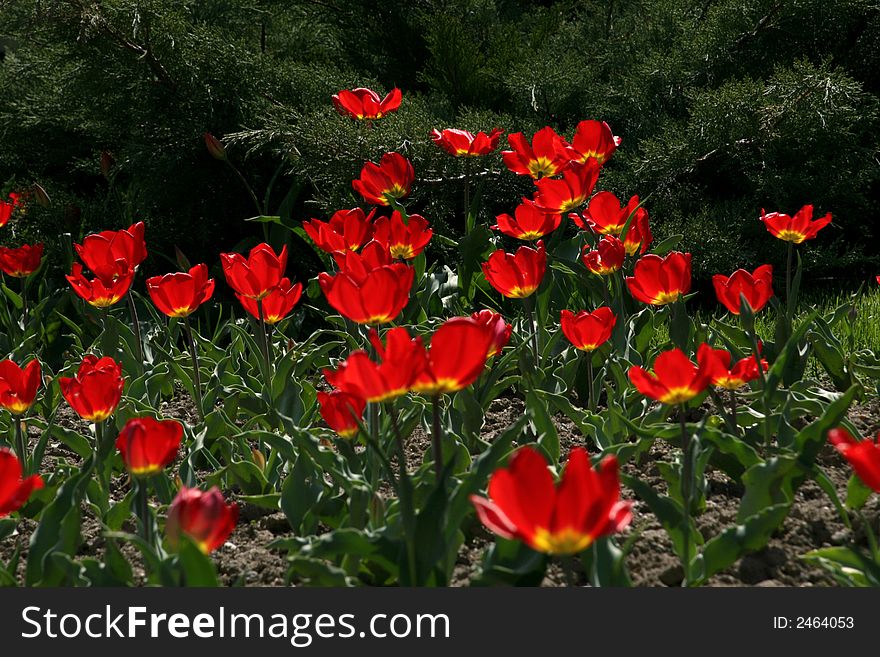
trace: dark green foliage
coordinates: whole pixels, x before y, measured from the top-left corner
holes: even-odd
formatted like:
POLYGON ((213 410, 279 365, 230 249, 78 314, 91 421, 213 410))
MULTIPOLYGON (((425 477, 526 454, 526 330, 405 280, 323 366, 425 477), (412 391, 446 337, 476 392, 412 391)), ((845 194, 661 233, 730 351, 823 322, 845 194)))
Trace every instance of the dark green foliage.
MULTIPOLYGON (((624 141, 599 183, 622 197, 638 193, 648 204, 658 238, 681 231, 699 276, 766 261, 781 267, 783 252, 757 220, 761 207, 792 213, 807 201, 834 214, 834 226, 802 252, 810 275, 862 278, 880 268, 877 225, 880 63, 880 11, 869 0, 707 0, 685 3, 668 0, 527 2, 523 0, 390 1, 180 0, 20 0, 0 5, 0 41, 6 54, 0 65, 0 186, 4 191, 39 181, 53 199, 50 208, 34 208, 13 240, 44 238, 58 250, 60 231, 81 235, 145 219, 154 255, 145 266, 148 272, 171 270, 175 243, 194 261, 216 262, 218 253, 259 232, 241 220, 258 213, 230 169, 208 156, 201 138, 205 130, 222 137, 260 199, 281 164, 266 210, 275 215, 283 207, 296 221, 358 204, 349 184, 364 162, 394 148, 413 159, 418 178, 410 210, 424 214, 441 233, 454 238, 463 228, 462 163, 442 153, 427 139, 430 128, 454 127, 531 132, 548 123, 570 136, 579 119, 604 118, 624 141), (397 84, 405 92, 402 110, 368 129, 334 113, 329 97, 340 89, 366 85, 383 92, 397 84), (100 174, 100 151, 109 150, 117 162, 108 181, 100 174)), ((483 221, 513 208, 531 184, 505 170, 497 153, 474 168, 474 187, 483 186, 483 221)), ((296 257, 300 277, 313 275, 318 262, 296 257)), ((13 242, 8 226, 0 236, 4 245, 13 242)))

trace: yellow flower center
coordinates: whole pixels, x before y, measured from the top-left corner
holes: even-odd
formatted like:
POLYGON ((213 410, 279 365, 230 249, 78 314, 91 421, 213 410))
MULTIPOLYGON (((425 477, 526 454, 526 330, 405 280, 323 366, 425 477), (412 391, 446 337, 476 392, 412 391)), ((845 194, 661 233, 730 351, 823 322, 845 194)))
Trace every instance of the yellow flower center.
POLYGON ((777 233, 776 237, 781 240, 791 242, 798 244, 803 242, 806 238, 805 234, 800 232, 787 229, 783 229, 777 233))
POLYGON ((694 397, 699 392, 689 387, 680 387, 678 388, 672 388, 665 394, 661 397, 660 401, 666 404, 672 405, 687 402, 694 397))
POLYGON ((677 301, 681 298, 681 293, 678 289, 677 291, 661 292, 656 295, 652 301, 652 305, 663 305, 677 301))
POLYGON ((547 554, 556 555, 568 555, 580 553, 593 543, 593 537, 569 527, 555 533, 551 532, 544 528, 537 528, 531 542, 534 549, 547 554))

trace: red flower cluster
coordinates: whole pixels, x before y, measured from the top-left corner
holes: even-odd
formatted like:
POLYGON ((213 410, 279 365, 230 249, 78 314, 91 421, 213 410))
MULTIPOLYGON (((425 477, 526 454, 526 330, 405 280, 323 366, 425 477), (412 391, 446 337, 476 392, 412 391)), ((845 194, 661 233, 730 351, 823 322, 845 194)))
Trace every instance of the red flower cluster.
POLYGON ((91 422, 102 422, 114 412, 120 401, 124 385, 121 366, 110 357, 100 357, 90 354, 85 356, 74 377, 59 377, 59 383, 62 394, 73 410, 85 420, 91 422))
POLYGON ((369 204, 387 206, 409 195, 414 178, 414 170, 409 160, 397 153, 391 152, 382 156, 378 165, 368 161, 363 167, 359 178, 352 182, 353 187, 369 204))
POLYGON ((435 144, 451 155, 458 157, 475 157, 489 154, 496 149, 502 132, 500 129, 493 129, 490 133, 480 132, 474 134, 465 130, 447 128, 441 131, 436 129, 432 130, 431 137, 435 144))
POLYGON ((44 483, 40 475, 34 475, 22 480, 22 467, 16 456, 9 450, 5 448, 0 448, 0 518, 4 517, 17 510, 26 502, 34 491, 43 488, 44 483))
POLYGON ((597 538, 618 532, 627 527, 631 520, 631 502, 621 500, 617 459, 614 455, 604 458, 597 471, 592 468, 586 451, 579 447, 572 449, 559 485, 555 485, 545 458, 532 447, 522 447, 513 455, 508 468, 497 469, 491 477, 488 488, 489 499, 477 496, 470 497, 481 521, 489 530, 503 538, 523 541, 534 550, 552 555, 571 555, 585 551, 597 538))
POLYGON ((41 264, 44 248, 42 242, 34 245, 23 245, 16 248, 0 247, 0 270, 10 276, 18 278, 25 278, 38 270, 41 264))
POLYGON ((15 415, 21 415, 33 405, 40 384, 41 374, 41 369, 39 361, 35 359, 31 361, 23 368, 9 358, 0 362, 0 407, 15 415))
POLYGON ((213 486, 207 493, 195 488, 182 487, 170 506, 166 524, 166 534, 172 547, 177 548, 181 534, 185 534, 193 540, 203 553, 208 554, 223 545, 234 529, 238 520, 239 510, 235 503, 227 504, 218 488, 213 486))
POLYGON ((403 93, 396 87, 382 99, 374 90, 366 88, 356 88, 351 90, 342 90, 332 96, 333 104, 340 113, 358 120, 373 120, 382 118, 386 115, 396 111, 401 103, 403 93))

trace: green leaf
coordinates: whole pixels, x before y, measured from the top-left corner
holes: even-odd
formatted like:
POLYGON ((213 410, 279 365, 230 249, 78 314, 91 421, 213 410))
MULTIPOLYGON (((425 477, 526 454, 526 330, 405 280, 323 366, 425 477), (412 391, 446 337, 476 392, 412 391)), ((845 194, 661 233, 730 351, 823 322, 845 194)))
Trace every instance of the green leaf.
POLYGON ((184 585, 188 587, 215 587, 219 586, 214 565, 210 557, 204 554, 188 536, 182 534, 179 538, 178 562, 181 572, 184 585))
POLYGON ((862 508, 874 491, 864 483, 858 475, 854 474, 849 478, 847 488, 846 507, 853 510, 858 510, 862 508))

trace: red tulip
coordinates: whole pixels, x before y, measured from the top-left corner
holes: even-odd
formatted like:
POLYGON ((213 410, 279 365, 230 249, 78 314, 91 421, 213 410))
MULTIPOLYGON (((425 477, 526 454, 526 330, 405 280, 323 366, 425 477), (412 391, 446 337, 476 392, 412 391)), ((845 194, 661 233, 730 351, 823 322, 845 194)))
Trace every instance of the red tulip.
POLYGON ((0 518, 4 517, 17 510, 24 505, 34 491, 43 488, 44 483, 40 475, 34 475, 22 480, 22 467, 14 453, 5 448, 0 448, 0 518))
POLYGON ((91 422, 102 422, 114 412, 120 401, 124 385, 121 366, 109 356, 100 358, 90 354, 85 356, 74 377, 59 377, 59 383, 62 394, 74 411, 85 420, 91 422))
POLYGON ((20 415, 29 409, 34 402, 41 378, 41 370, 39 361, 35 359, 31 361, 23 368, 9 358, 0 362, 0 408, 4 408, 13 414, 20 415))
POLYGON ((106 231, 86 236, 81 245, 77 244, 74 247, 79 257, 88 269, 93 273, 107 286, 123 277, 128 270, 134 270, 147 258, 147 251, 144 239, 145 227, 143 222, 137 222, 127 229, 116 231, 106 231))
POLYGON ((369 241, 373 233, 373 217, 376 209, 371 210, 368 215, 360 208, 354 208, 349 210, 341 210, 334 213, 328 222, 324 222, 317 219, 303 222, 303 228, 319 249, 329 253, 342 253, 346 251, 356 251, 369 241))
POLYGON ((572 449, 560 482, 556 486, 544 456, 533 448, 527 446, 519 449, 512 458, 508 468, 497 469, 491 477, 488 488, 489 499, 470 496, 480 520, 489 530, 503 538, 523 541, 534 550, 553 555, 570 555, 585 551, 597 538, 624 530, 631 521, 631 502, 620 500, 617 458, 611 454, 601 461, 598 471, 592 468, 586 450, 580 447, 572 449))
POLYGON ((614 194, 608 191, 602 191, 593 196, 583 214, 583 218, 575 214, 569 215, 580 228, 589 229, 604 235, 620 235, 630 215, 634 213, 639 203, 639 196, 632 196, 624 207, 614 194))
POLYGON ((0 228, 6 225, 14 212, 21 204, 20 195, 16 193, 10 193, 8 197, 9 200, 0 200, 0 228))
POLYGON ((595 250, 591 250, 585 246, 582 257, 582 262, 591 273, 598 275, 608 275, 617 271, 622 267, 626 253, 624 245, 618 238, 612 235, 607 235, 600 240, 595 250))
POLYGON ((792 217, 785 214, 776 212, 766 213, 763 209, 761 218, 769 232, 778 239, 799 244, 807 240, 815 238, 820 230, 832 222, 832 216, 830 212, 817 220, 812 219, 814 209, 812 205, 805 205, 792 217))
POLYGON ((359 430, 359 422, 363 421, 363 414, 367 403, 363 398, 338 390, 334 390, 328 393, 320 390, 317 394, 321 416, 329 427, 341 437, 346 439, 350 439, 356 436, 359 430))
POLYGON ((648 212, 642 207, 635 209, 635 214, 626 233, 624 240, 624 246, 627 254, 631 256, 637 253, 644 254, 647 250, 653 240, 653 236, 650 229, 648 212))
POLYGON ((492 253, 487 262, 482 264, 482 270, 489 284, 506 298, 525 298, 534 293, 540 285, 546 270, 546 252, 542 241, 538 241, 536 249, 524 246, 520 247, 515 254, 509 254, 500 249, 492 253))
POLYGON ((519 175, 528 175, 535 179, 555 176, 561 173, 568 165, 573 155, 570 147, 566 141, 551 128, 547 126, 534 133, 531 146, 521 132, 509 134, 507 140, 513 150, 502 152, 502 157, 509 170, 519 175))
POLYGON ((191 314, 201 305, 211 298, 215 287, 214 279, 208 279, 208 267, 204 264, 197 264, 186 273, 178 272, 149 278, 146 282, 147 291, 151 299, 160 311, 170 317, 185 317, 191 314))
POLYGON ((367 162, 362 169, 360 177, 352 182, 352 187, 369 203, 376 205, 389 206, 394 201, 404 198, 409 195, 414 178, 414 170, 409 160, 397 153, 392 152, 383 155, 378 165, 372 162, 367 162))
POLYGON ((225 147, 222 142, 209 132, 204 132, 203 137, 206 148, 211 156, 218 160, 223 161, 227 159, 227 155, 225 147))
POLYGON ((487 355, 487 359, 501 352, 504 347, 508 344, 512 331, 512 326, 505 321, 502 315, 487 309, 483 309, 472 314, 470 318, 487 327, 492 335, 492 341, 487 355))
POLYGON ((81 263, 74 263, 71 274, 64 276, 71 285, 75 293, 92 306, 100 308, 106 308, 115 304, 129 291, 134 275, 134 269, 121 271, 115 276, 105 281, 99 277, 90 280, 85 277, 81 263))
POLYGON ((346 114, 353 119, 362 120, 372 120, 379 119, 390 113, 397 111, 401 103, 403 93, 396 87, 382 99, 375 91, 365 88, 356 88, 351 90, 342 90, 332 96, 333 103, 340 114, 346 114))
POLYGON ((479 377, 483 370, 494 341, 493 331, 487 326, 469 317, 457 317, 446 321, 434 332, 427 354, 426 366, 411 388, 414 392, 430 395, 436 395, 455 392, 469 386, 479 377))
POLYGON ((10 276, 18 278, 25 278, 40 268, 44 247, 43 243, 39 243, 34 245, 25 245, 15 248, 0 247, 0 270, 10 276))
POLYGON ((874 439, 867 438, 863 440, 857 440, 843 427, 830 430, 828 436, 829 440, 840 453, 851 465, 859 477, 865 484, 876 492, 880 492, 880 434, 874 439))
POLYGON ((591 313, 587 311, 582 311, 575 314, 568 310, 561 310, 561 329, 566 338, 579 350, 591 352, 607 342, 616 323, 616 317, 609 307, 600 307, 591 313))
POLYGON ((761 372, 768 371, 768 364, 766 360, 761 359, 759 368, 759 362, 755 356, 750 356, 737 361, 731 368, 732 356, 728 351, 721 349, 713 349, 709 344, 702 344, 699 348, 697 354, 697 361, 701 368, 713 371, 711 382, 712 385, 730 390, 735 390, 752 381, 760 378, 761 372))
POLYGON ((411 260, 421 254, 433 235, 433 231, 429 227, 428 221, 418 214, 411 214, 405 222, 399 211, 394 210, 390 218, 380 217, 375 223, 374 239, 388 249, 392 258, 411 260))
MULTIPOLYGON (((277 286, 270 288, 269 292, 262 300, 262 320, 267 324, 274 325, 287 317, 299 301, 302 293, 302 283, 291 284, 290 280, 284 277, 277 286)), ((257 300, 237 294, 238 298, 245 310, 255 318, 260 320, 260 311, 257 300)))
POLYGON ((183 425, 175 420, 157 420, 148 416, 131 418, 120 432, 115 444, 129 473, 136 477, 149 477, 160 472, 176 458, 183 435, 183 425))
POLYGON ((580 161, 585 161, 591 158, 596 160, 600 165, 604 164, 613 154, 622 141, 620 137, 614 135, 606 122, 595 120, 586 120, 580 122, 577 127, 571 145, 573 149, 579 154, 580 161))
POLYGON ((286 245, 282 247, 280 254, 276 254, 269 244, 263 243, 256 246, 251 250, 247 259, 239 253, 221 254, 221 260, 223 269, 227 282, 237 294, 255 299, 261 299, 267 296, 273 288, 279 285, 284 275, 287 263, 287 250, 286 245))
POLYGON ((734 315, 739 315, 741 306, 741 296, 744 296, 752 311, 756 313, 763 309, 774 294, 772 286, 772 265, 761 265, 751 273, 742 269, 738 269, 729 277, 719 274, 714 275, 712 279, 718 300, 723 305, 734 315))
POLYGON ((401 327, 389 329, 385 336, 385 345, 381 342, 375 329, 370 332, 370 340, 376 351, 378 362, 373 362, 364 350, 353 351, 335 370, 326 369, 322 372, 326 380, 332 387, 370 402, 383 402, 392 400, 408 392, 425 367, 426 361, 426 353, 420 337, 411 338, 407 330, 401 327))
POLYGON ((375 325, 387 323, 395 319, 407 304, 414 277, 414 269, 402 263, 390 263, 390 253, 377 242, 370 242, 361 254, 347 252, 340 260, 340 272, 334 275, 324 272, 318 275, 319 284, 329 304, 341 314, 357 323, 375 325))
POLYGON ((584 203, 592 192, 598 179, 600 166, 594 159, 585 164, 573 163, 564 171, 562 179, 543 178, 534 182, 537 189, 534 201, 537 206, 546 212, 559 213, 565 213, 575 209, 584 203))
POLYGON ((671 252, 665 257, 649 254, 644 256, 636 262, 634 269, 634 276, 626 278, 626 282, 632 296, 636 299, 650 305, 663 305, 677 301, 690 290, 691 280, 691 253, 671 252))
POLYGON ((467 131, 456 129, 432 130, 431 135, 432 140, 442 149, 454 156, 461 157, 475 157, 489 154, 496 149, 503 130, 495 128, 488 134, 479 131, 476 135, 467 131))
POLYGON ((537 207, 534 202, 524 198, 522 203, 515 209, 514 216, 503 214, 496 216, 497 224, 491 228, 517 239, 529 241, 537 240, 554 231, 561 224, 561 213, 548 213, 537 207))
POLYGON ((172 547, 177 547, 181 533, 188 535, 206 555, 224 544, 234 529, 238 519, 239 509, 235 503, 227 504, 216 485, 206 492, 193 488, 182 487, 170 506, 166 524, 166 533, 172 547))
POLYGON ((628 374, 630 380, 641 394, 666 404, 677 404, 686 402, 705 391, 714 377, 717 364, 714 359, 708 359, 696 366, 680 349, 676 348, 661 353, 655 360, 653 374, 638 366, 630 367, 628 374))

